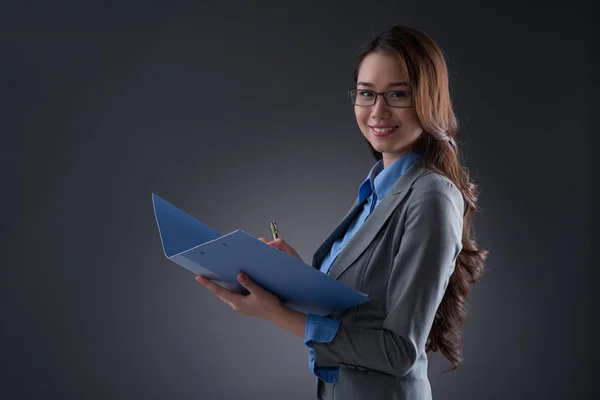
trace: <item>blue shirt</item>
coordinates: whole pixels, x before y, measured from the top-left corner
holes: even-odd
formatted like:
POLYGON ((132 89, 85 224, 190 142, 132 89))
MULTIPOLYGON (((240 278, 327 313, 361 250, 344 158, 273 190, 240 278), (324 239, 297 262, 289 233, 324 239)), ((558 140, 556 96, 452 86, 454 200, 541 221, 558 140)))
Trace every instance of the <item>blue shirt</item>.
MULTIPOLYGON (((383 160, 378 161, 372 168, 368 176, 359 187, 358 194, 358 200, 359 204, 366 200, 362 210, 349 226, 344 236, 333 243, 332 247, 321 263, 320 271, 327 274, 331 266, 341 251, 362 225, 400 177, 421 155, 414 152, 410 152, 396 160, 386 168, 383 168, 383 160)), ((314 349, 313 342, 320 342, 324 343, 332 341, 339 329, 340 321, 312 314, 307 314, 304 343, 309 349, 309 367, 312 373, 325 382, 330 383, 337 383, 339 366, 327 366, 315 368, 314 349)))

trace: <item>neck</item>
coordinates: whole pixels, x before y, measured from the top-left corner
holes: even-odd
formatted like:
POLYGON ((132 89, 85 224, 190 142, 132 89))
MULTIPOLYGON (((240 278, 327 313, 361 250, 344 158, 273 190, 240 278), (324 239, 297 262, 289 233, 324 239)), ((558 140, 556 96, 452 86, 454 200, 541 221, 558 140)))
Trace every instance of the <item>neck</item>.
POLYGON ((395 161, 405 155, 412 151, 412 147, 398 153, 382 153, 383 163, 383 168, 385 169, 395 161))

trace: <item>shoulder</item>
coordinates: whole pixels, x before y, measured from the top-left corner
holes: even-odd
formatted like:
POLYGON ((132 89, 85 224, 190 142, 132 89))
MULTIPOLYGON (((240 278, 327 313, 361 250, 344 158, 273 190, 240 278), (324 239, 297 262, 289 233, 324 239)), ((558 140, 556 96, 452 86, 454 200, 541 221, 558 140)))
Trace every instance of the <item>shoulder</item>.
POLYGON ((449 178, 438 172, 428 168, 424 173, 419 176, 413 183, 411 193, 411 197, 425 200, 426 199, 435 199, 446 200, 451 202, 458 207, 462 209, 464 206, 464 202, 461 191, 457 187, 449 178))

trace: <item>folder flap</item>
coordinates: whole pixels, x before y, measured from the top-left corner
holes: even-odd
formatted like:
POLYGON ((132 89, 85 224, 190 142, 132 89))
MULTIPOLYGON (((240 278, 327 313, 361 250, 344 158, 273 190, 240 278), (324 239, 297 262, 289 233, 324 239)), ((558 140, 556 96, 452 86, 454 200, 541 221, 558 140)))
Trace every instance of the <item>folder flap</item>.
POLYGON ((168 258, 204 243, 215 239, 221 237, 220 233, 211 228, 192 217, 188 214, 177 208, 157 195, 153 193, 152 196, 154 212, 158 227, 164 253, 168 258))

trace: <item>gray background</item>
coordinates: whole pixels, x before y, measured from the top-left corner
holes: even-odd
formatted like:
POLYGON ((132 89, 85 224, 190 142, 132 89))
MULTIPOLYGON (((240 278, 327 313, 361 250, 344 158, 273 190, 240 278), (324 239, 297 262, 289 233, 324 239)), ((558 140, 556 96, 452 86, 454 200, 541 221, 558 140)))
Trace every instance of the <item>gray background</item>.
POLYGON ((2 126, 0 143, 2 188, 0 307, 2 315, 0 397, 10 399, 210 399, 314 399, 315 381, 308 368, 307 350, 299 338, 264 321, 236 314, 195 281, 192 274, 164 258, 152 210, 151 193, 156 193, 223 234, 239 228, 257 236, 268 236, 268 220, 277 220, 282 235, 307 260, 344 215, 374 162, 356 125, 346 92, 352 85, 353 51, 396 22, 412 25, 430 34, 448 55, 464 160, 481 192, 476 228, 479 245, 490 250, 486 276, 470 293, 469 319, 464 329, 465 361, 457 372, 439 375, 449 364, 435 354, 429 372, 435 399, 584 399, 591 393, 591 281, 589 232, 591 129, 591 18, 580 2, 570 1, 560 6, 499 3, 486 7, 440 0, 420 2, 267 3, 231 2, 164 3, 57 2, 4 5, 0 14, 2 126))

